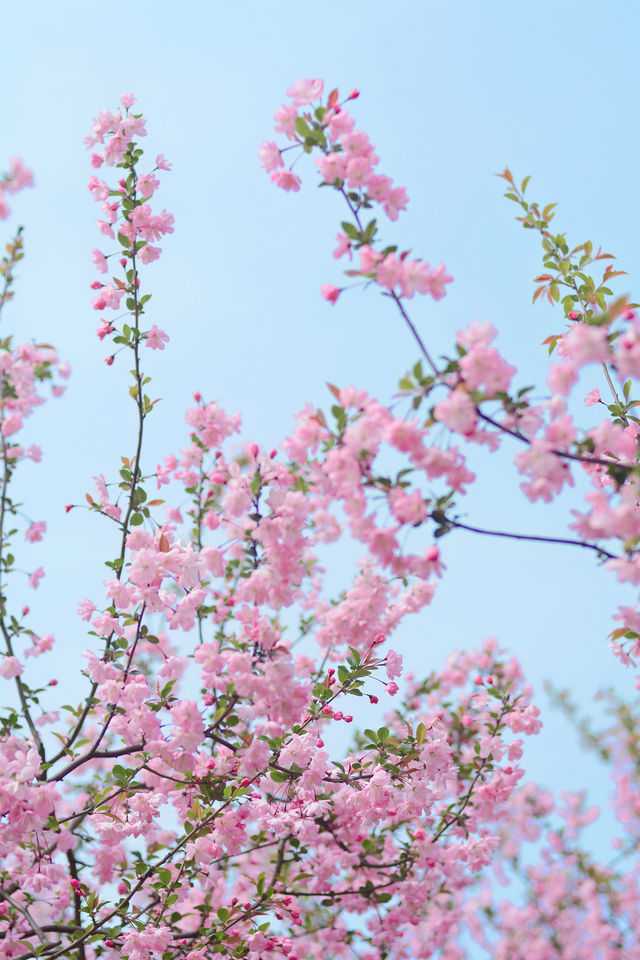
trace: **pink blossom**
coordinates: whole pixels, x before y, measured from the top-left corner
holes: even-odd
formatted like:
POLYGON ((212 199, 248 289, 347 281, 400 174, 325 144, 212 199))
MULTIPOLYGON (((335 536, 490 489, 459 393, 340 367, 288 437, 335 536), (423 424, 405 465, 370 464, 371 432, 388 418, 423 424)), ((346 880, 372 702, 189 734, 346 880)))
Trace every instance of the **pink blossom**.
POLYGON ((295 122, 298 116, 295 106, 292 105, 288 106, 283 106, 277 109, 274 115, 275 125, 276 132, 284 134, 290 139, 295 139, 296 135, 295 126, 295 122))
POLYGON ((135 97, 132 92, 123 93, 120 97, 120 101, 123 106, 127 109, 131 108, 137 101, 135 97))
POLYGON ((332 285, 324 284, 321 288, 321 293, 322 297, 326 299, 329 303, 335 304, 341 292, 341 289, 332 285))
POLYGON ((172 163, 165 158, 163 154, 158 154, 155 161, 156 168, 165 171, 171 171, 172 167, 172 163))
POLYGON ((0 431, 4 437, 15 434, 22 426, 22 418, 17 411, 13 411, 8 414, 2 422, 2 426, 0 427, 0 431))
POLYGON ((35 542, 42 540, 43 534, 46 532, 47 526, 46 522, 42 521, 31 523, 25 534, 26 541, 35 542))
POLYGON ((340 259, 345 253, 349 253, 349 259, 352 259, 351 242, 345 233, 337 233, 336 238, 338 244, 333 253, 333 257, 336 259, 340 259))
POLYGON ((42 567, 38 567, 29 577, 29 585, 36 590, 39 585, 40 580, 44 577, 45 573, 44 569, 42 567))
POLYGON ((396 677, 401 675, 402 671, 402 666, 403 656, 392 650, 388 650, 386 658, 386 670, 388 678, 392 680, 396 677))
POLYGON ((584 400, 585 406, 592 406, 602 401, 599 390, 596 387, 588 392, 584 400))
POLYGON ((6 679, 10 679, 18 676, 23 673, 23 667, 19 660, 14 656, 8 656, 6 654, 0 662, 0 676, 6 679))
POLYGON ((95 609, 95 605, 87 598, 85 598, 79 603, 77 611, 79 616, 85 621, 89 621, 95 609))
POLYGON ((267 172, 271 173, 284 165, 280 150, 274 142, 270 142, 264 141, 259 148, 259 157, 261 165, 267 172))
POLYGON ((301 182, 300 178, 289 170, 278 170, 271 174, 271 178, 272 182, 285 191, 290 191, 299 192, 301 182))
POLYGON ((144 247, 141 248, 138 254, 138 258, 142 263, 147 264, 156 261, 160 256, 162 251, 160 247, 153 246, 147 242, 144 247))
POLYGON ((429 280, 429 285, 431 296, 436 300, 442 299, 446 293, 445 286, 453 281, 453 277, 446 274, 446 270, 443 264, 439 264, 438 267, 434 268, 431 272, 429 280))
POLYGON ((107 273, 108 269, 107 261, 105 256, 97 248, 92 251, 92 259, 94 264, 98 270, 102 273, 107 273))
POLYGON ((164 344, 169 341, 169 337, 165 332, 161 330, 154 324, 149 332, 145 335, 145 345, 151 349, 157 349, 164 350, 164 344))
POLYGON ((152 173, 140 175, 136 183, 136 191, 142 196, 146 198, 150 197, 158 188, 161 182, 152 173))
POLYGON ((308 104, 322 96, 323 86, 324 85, 322 79, 298 79, 287 89, 287 94, 293 101, 296 106, 300 106, 308 104))

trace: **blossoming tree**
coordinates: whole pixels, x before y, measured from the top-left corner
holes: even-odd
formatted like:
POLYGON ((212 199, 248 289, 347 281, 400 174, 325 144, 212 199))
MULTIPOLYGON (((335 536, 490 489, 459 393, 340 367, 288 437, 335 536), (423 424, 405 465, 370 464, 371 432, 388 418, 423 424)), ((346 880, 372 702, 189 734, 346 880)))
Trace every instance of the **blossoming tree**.
MULTIPOLYGON (((493 344, 496 330, 476 321, 458 333, 451 357, 437 363, 409 312, 415 294, 441 299, 452 277, 380 238, 377 209, 394 222, 409 200, 404 189, 379 172, 375 148, 356 124, 345 101, 318 80, 296 81, 274 119, 284 144, 263 143, 260 158, 277 187, 297 192, 301 182, 288 159, 315 153, 320 181, 341 194, 346 212, 333 257, 347 260, 347 286, 325 285, 321 294, 332 304, 353 284, 375 287, 389 300, 416 343, 421 358, 399 384, 406 406, 400 413, 354 387, 334 388, 331 410, 304 409, 278 451, 236 441, 241 420, 195 392, 185 448, 154 468, 145 457, 145 422, 155 412, 149 368, 170 337, 153 323, 145 269, 162 255, 157 242, 173 231, 173 216, 154 207, 161 174, 172 167, 162 155, 147 165, 140 145, 147 128, 131 94, 97 117, 86 145, 92 151, 89 190, 102 210, 93 301, 109 366, 128 368, 137 439, 109 479, 99 475, 86 504, 115 531, 105 588, 78 605, 89 632, 81 694, 64 721, 59 710, 43 710, 30 659, 55 654, 54 636, 38 634, 12 602, 19 537, 37 543, 47 530, 44 520, 21 526, 14 495, 21 459, 40 460, 40 450, 20 445, 20 430, 49 387, 58 396, 69 371, 48 345, 1 340, 0 676, 6 689, 0 736, 0 956, 202 960, 213 957, 459 958, 470 956, 560 958, 637 956, 638 723, 636 709, 611 697, 612 727, 582 732, 612 770, 621 830, 616 861, 605 866, 589 856, 580 833, 594 815, 578 794, 555 799, 522 779, 523 738, 539 731, 541 721, 517 661, 490 640, 423 677, 406 676, 389 639, 402 620, 429 604, 444 569, 438 542, 461 522, 455 505, 475 478, 466 463, 466 444, 513 445, 527 498, 549 502, 583 470, 592 485, 571 537, 539 538, 591 551, 623 581, 640 582, 637 429, 633 383, 640 375, 640 327, 626 298, 613 299, 611 265, 597 281, 589 271, 606 257, 587 243, 574 249, 549 229, 553 211, 529 202, 509 171, 502 173, 525 226, 542 235, 545 267, 535 294, 562 303, 568 328, 551 339, 550 398, 535 404, 493 344), (607 415, 585 433, 576 429, 567 400, 581 368, 594 363, 611 394, 605 403, 595 387, 587 402, 607 415), (326 544, 358 542, 362 556, 343 592, 332 597, 325 578, 326 544), (385 707, 384 726, 361 730, 355 721, 364 699, 385 707), (188 520, 158 497, 178 487, 188 520), (494 880, 513 880, 500 900, 494 880)), ((630 666, 640 651, 640 610, 627 606, 616 612, 615 651, 630 666)), ((23 246, 19 229, 2 260, 1 309, 10 301, 23 246)), ((0 217, 9 213, 5 199, 33 182, 29 171, 15 159, 0 184, 0 217)), ((34 588, 45 571, 29 574, 34 588)))

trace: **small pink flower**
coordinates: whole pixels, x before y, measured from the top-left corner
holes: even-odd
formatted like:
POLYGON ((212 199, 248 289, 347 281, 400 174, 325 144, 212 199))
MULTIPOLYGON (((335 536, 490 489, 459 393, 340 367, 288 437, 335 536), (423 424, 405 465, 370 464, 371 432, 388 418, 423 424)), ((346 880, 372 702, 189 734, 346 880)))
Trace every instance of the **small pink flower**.
POLYGON ((397 684, 393 680, 386 685, 386 689, 389 694, 393 696, 398 692, 399 688, 397 684))
POLYGON ((93 153, 90 158, 91 165, 94 169, 98 169, 103 163, 103 159, 100 155, 93 153))
POLYGON ((595 388, 588 392, 584 400, 585 406, 591 406, 601 402, 601 397, 598 388, 595 388))
POLYGON ((172 163, 165 158, 163 154, 161 154, 156 157, 156 168, 166 171, 170 171, 172 168, 172 163))
POLYGON ((99 249, 95 248, 92 252, 92 260, 94 264, 99 271, 104 274, 108 272, 108 268, 107 261, 105 256, 99 249))
POLYGON ((90 621, 92 615, 95 609, 95 605, 87 598, 84 598, 79 604, 77 610, 79 616, 86 622, 90 621))
POLYGON ((28 542, 36 542, 42 540, 42 536, 46 532, 47 526, 46 522, 42 521, 38 521, 31 524, 25 533, 25 537, 28 542))
POLYGON ((401 655, 392 650, 389 650, 386 658, 386 670, 389 680, 392 680, 401 674, 402 670, 402 663, 403 659, 401 655))
POLYGON ((308 104, 322 96, 323 87, 323 83, 322 79, 298 79, 287 89, 287 94, 297 106, 308 104))
POLYGON ((265 141, 260 144, 259 151, 259 157, 261 165, 269 174, 283 166, 283 162, 280 150, 274 142, 269 142, 265 141))
POLYGON ((165 332, 161 330, 154 324, 149 332, 146 334, 145 341, 146 346, 153 350, 157 349, 164 350, 164 343, 169 342, 169 337, 165 332))
POLYGON ((32 588, 37 589, 40 581, 44 576, 45 572, 43 568, 39 566, 29 577, 29 584, 32 588))
POLYGON ((0 675, 6 679, 14 678, 22 674, 23 670, 22 664, 19 661, 15 656, 5 656, 0 664, 0 675))
POLYGON ((290 191, 299 192, 301 182, 300 178, 289 170, 278 170, 271 174, 271 180, 280 188, 288 192, 290 191))
POLYGON ((341 292, 341 289, 331 285, 325 284, 321 286, 321 294, 324 299, 333 304, 335 304, 341 292))
POLYGON ((22 426, 22 419, 20 415, 17 411, 13 411, 3 420, 0 431, 4 437, 9 436, 17 432, 22 426))
POLYGON ((137 101, 134 95, 130 92, 121 94, 120 100, 121 104, 127 109, 134 105, 137 101))

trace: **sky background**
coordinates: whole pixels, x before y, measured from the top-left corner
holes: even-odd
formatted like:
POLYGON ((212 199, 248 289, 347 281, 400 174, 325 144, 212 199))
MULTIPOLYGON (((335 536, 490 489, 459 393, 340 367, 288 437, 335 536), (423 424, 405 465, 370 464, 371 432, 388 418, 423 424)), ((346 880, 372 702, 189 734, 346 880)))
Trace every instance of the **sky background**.
MULTIPOLYGON (((619 267, 631 273, 616 290, 632 293, 638 271, 637 108, 639 7, 627 2, 484 2, 259 2, 37 2, 3 5, 0 14, 0 168, 16 153, 36 172, 37 188, 14 197, 14 217, 1 231, 24 222, 27 255, 20 267, 16 301, 6 309, 4 332, 53 343, 74 369, 67 394, 36 413, 25 434, 44 448, 44 463, 20 468, 20 489, 29 517, 50 524, 45 543, 21 548, 19 559, 30 570, 42 563, 48 573, 37 592, 28 592, 36 632, 57 634, 55 667, 43 662, 78 699, 75 664, 88 639, 74 608, 85 594, 98 600, 105 570, 100 559, 115 555, 115 528, 79 509, 65 515, 64 503, 81 503, 95 473, 115 477, 121 455, 133 453, 133 414, 125 362, 108 369, 91 307, 92 248, 106 249, 94 224, 98 211, 85 188, 92 171, 81 140, 101 107, 116 108, 120 93, 133 90, 148 121, 147 157, 163 152, 173 163, 156 200, 176 216, 175 233, 164 239, 162 259, 145 270, 144 287, 153 293, 148 317, 171 335, 167 351, 148 355, 159 412, 148 420, 147 469, 186 444, 183 414, 194 390, 243 415, 245 438, 278 446, 303 404, 331 405, 325 382, 362 387, 388 402, 401 376, 417 359, 413 343, 389 304, 373 292, 354 291, 332 308, 318 295, 321 283, 342 283, 342 266, 330 257, 343 211, 331 191, 318 191, 312 163, 296 166, 304 181, 301 194, 285 194, 272 186, 256 160, 259 142, 274 138, 272 116, 296 77, 324 77, 328 88, 362 90, 352 112, 378 149, 380 170, 407 187, 411 205, 394 225, 384 219, 384 237, 434 264, 443 261, 455 279, 443 301, 412 302, 412 315, 433 354, 449 352, 457 331, 476 318, 491 321, 500 331, 498 347, 519 370, 519 385, 545 383, 545 336, 562 330, 561 313, 531 302, 533 276, 541 269, 539 240, 519 227, 496 174, 508 164, 519 179, 531 173, 530 197, 559 204, 555 223, 573 245, 589 239, 618 256, 619 267)), ((541 687, 545 678, 570 689, 590 713, 592 695, 605 683, 629 691, 634 682, 606 648, 613 610, 630 597, 590 556, 574 549, 502 542, 457 532, 442 543, 447 571, 430 609, 408 622, 396 643, 416 674, 438 667, 449 652, 493 636, 519 656, 544 708, 545 731, 527 748, 529 776, 561 790, 590 784, 599 800, 607 793, 596 766, 578 755, 576 735, 549 707, 541 687)), ((464 506, 470 524, 563 536, 571 509, 582 505, 577 491, 548 506, 532 506, 522 497, 507 445, 499 456, 469 452, 480 478, 464 506)))

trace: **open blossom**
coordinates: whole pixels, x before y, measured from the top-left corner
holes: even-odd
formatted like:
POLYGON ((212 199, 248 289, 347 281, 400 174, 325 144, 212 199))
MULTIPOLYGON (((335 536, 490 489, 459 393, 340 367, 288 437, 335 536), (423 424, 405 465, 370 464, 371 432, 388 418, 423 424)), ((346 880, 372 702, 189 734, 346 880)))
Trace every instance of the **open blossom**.
POLYGON ((42 567, 38 567, 29 577, 29 584, 32 588, 36 589, 39 585, 40 580, 45 576, 45 572, 42 567))
POLYGON ((299 191, 301 182, 300 178, 289 170, 277 170, 271 175, 271 179, 277 186, 286 191, 299 191))
POLYGON ((97 248, 92 251, 92 259, 94 264, 98 270, 102 273, 107 273, 108 269, 107 261, 105 256, 97 248))
POLYGON ((270 142, 264 141, 259 148, 259 157, 261 165, 267 172, 271 173, 284 165, 280 150, 274 142, 270 142))
POLYGON ((25 534, 25 538, 30 542, 36 542, 42 540, 43 534, 46 532, 47 526, 46 522, 42 521, 31 523, 25 534))
POLYGON ((165 332, 161 330, 154 324, 149 332, 145 335, 145 345, 151 349, 157 349, 164 350, 164 344, 169 341, 169 337, 165 332))
POLYGON ((309 104, 322 96, 323 88, 323 81, 320 79, 314 79, 310 80, 304 79, 298 79, 287 89, 287 94, 297 106, 309 104))
POLYGON ((0 662, 0 676, 6 679, 10 679, 18 676, 23 673, 23 667, 19 660, 14 656, 4 656, 0 662))

